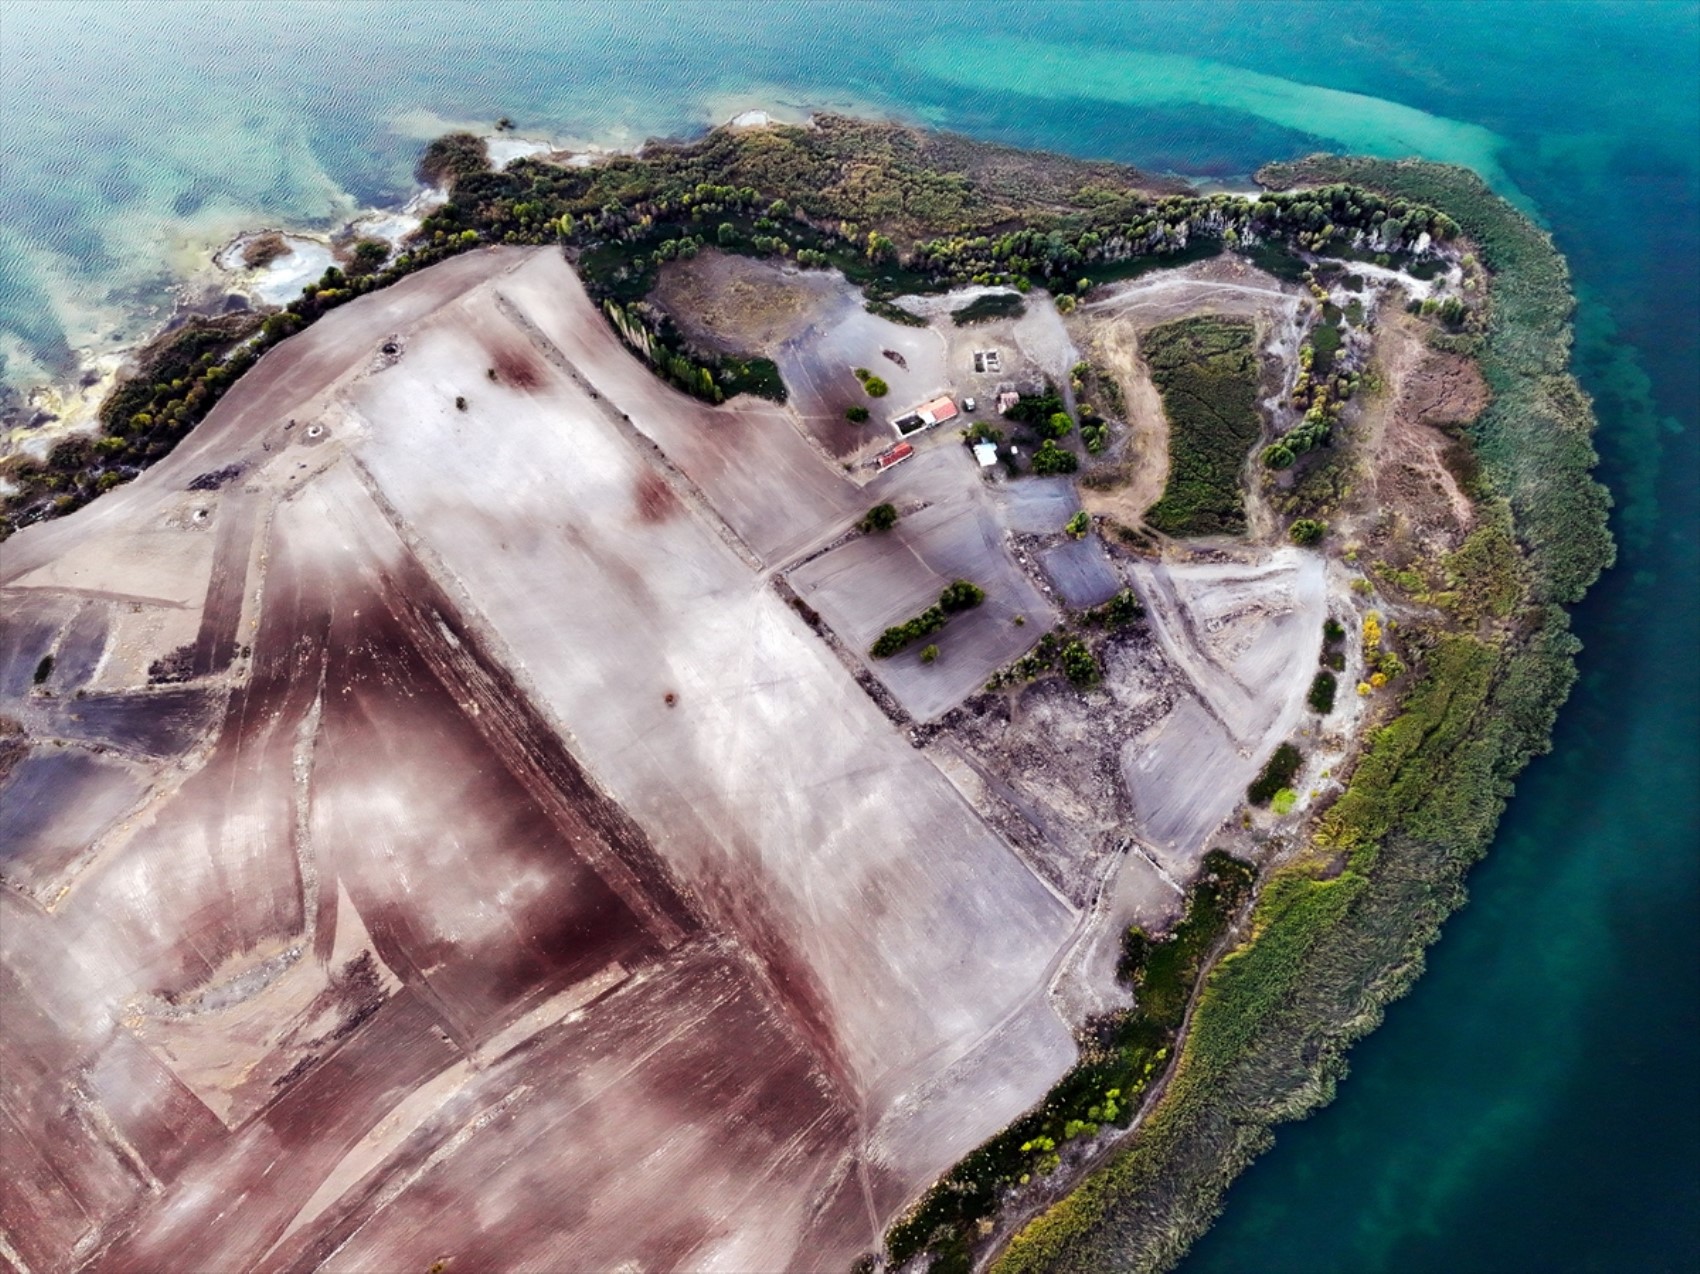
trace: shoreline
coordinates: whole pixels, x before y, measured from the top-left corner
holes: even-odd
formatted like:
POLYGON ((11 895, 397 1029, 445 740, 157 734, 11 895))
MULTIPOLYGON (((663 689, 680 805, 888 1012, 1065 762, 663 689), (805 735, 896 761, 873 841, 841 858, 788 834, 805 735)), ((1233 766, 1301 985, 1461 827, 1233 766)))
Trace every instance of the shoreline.
MULTIPOLYGON (((445 186, 416 182, 410 194, 397 205, 371 205, 334 220, 328 228, 262 222, 256 210, 255 224, 196 239, 169 255, 194 261, 193 267, 172 277, 157 304, 127 313, 121 337, 108 344, 85 343, 71 346, 71 366, 63 376, 0 385, 0 462, 20 454, 43 460, 60 441, 99 430, 99 408, 124 376, 134 369, 136 356, 188 320, 250 310, 264 314, 282 308, 332 265, 342 264, 341 249, 360 238, 382 239, 394 248, 449 196, 445 186), (247 266, 240 258, 245 246, 267 235, 278 235, 291 250, 260 267, 247 266)), ((491 123, 438 121, 448 128, 464 128, 484 140, 493 165, 500 169, 523 157, 551 156, 576 167, 640 149, 603 142, 564 139, 529 131, 502 129, 491 123)))
MULTIPOLYGON (((0 462, 20 454, 43 460, 61 440, 98 430, 100 406, 134 364, 135 356, 187 320, 252 309, 265 314, 286 304, 339 259, 336 249, 361 237, 381 238, 394 246, 449 195, 444 187, 418 183, 399 205, 370 205, 333 219, 328 228, 264 222, 256 209, 255 225, 227 224, 215 237, 191 232, 161 264, 169 279, 157 305, 130 308, 110 343, 85 342, 70 346, 71 364, 65 375, 0 383, 0 462), (264 267, 246 267, 236 254, 248 243, 266 234, 278 234, 295 250, 264 267), (187 271, 172 264, 190 261, 187 271)), ((772 88, 768 92, 718 93, 706 99, 696 120, 658 139, 613 131, 594 138, 501 127, 489 121, 448 119, 422 109, 391 121, 398 134, 425 143, 447 131, 467 131, 484 140, 493 165, 500 169, 523 157, 543 156, 570 167, 588 166, 614 156, 639 154, 651 140, 691 142, 718 128, 738 129, 807 124, 820 112, 841 113, 929 130, 930 124, 881 103, 845 100, 791 101, 772 88)), ((1150 174, 1185 182, 1200 192, 1256 192, 1253 174, 1209 178, 1178 173, 1150 174)))

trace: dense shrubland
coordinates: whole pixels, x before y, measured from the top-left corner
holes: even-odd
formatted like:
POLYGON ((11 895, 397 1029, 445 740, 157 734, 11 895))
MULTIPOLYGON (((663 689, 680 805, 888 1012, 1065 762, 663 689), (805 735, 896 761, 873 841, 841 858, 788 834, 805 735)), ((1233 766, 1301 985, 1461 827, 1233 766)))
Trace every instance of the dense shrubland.
POLYGON ((1042 636, 1034 649, 992 675, 985 688, 989 691, 1036 680, 1052 672, 1060 672, 1081 690, 1097 684, 1100 677, 1100 660, 1093 646, 1102 646, 1104 637, 1137 622, 1145 616, 1144 608, 1130 589, 1124 589, 1098 606, 1074 612, 1056 627, 1042 636))
POLYGON ((1147 513, 1146 522, 1158 531, 1177 536, 1235 533, 1245 528, 1240 472, 1262 429, 1256 402, 1259 375, 1252 324, 1244 321, 1200 316, 1151 329, 1142 340, 1142 353, 1160 393, 1170 427, 1168 480, 1162 497, 1147 513))

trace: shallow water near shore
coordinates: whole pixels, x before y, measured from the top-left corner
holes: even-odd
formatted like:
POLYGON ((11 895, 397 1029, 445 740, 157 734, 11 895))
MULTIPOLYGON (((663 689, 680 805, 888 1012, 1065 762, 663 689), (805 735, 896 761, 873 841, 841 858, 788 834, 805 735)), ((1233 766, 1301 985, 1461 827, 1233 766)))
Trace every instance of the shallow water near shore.
POLYGON ((1231 180, 1269 159, 1340 148, 1468 162, 1551 227, 1579 282, 1577 369, 1599 410, 1602 475, 1614 491, 1621 562, 1576 611, 1582 677, 1546 757, 1524 775, 1489 858, 1470 878, 1472 904, 1450 922, 1417 988, 1355 1052, 1336 1104, 1296 1127, 1229 1192, 1226 1215, 1188 1260, 1187 1270, 1402 1271, 1680 1269, 1700 1246, 1700 1093, 1700 798, 1697 493, 1700 444, 1700 8, 1693 4, 1027 5, 482 6, 388 2, 362 6, 0 5, 0 111, 9 122, 0 222, 0 374, 18 386, 71 369, 74 350, 122 343, 159 319, 167 287, 223 237, 258 224, 322 229, 362 207, 403 202, 421 139, 453 122, 512 117, 523 135, 614 145, 693 130, 749 107, 859 106, 999 140, 1231 180))

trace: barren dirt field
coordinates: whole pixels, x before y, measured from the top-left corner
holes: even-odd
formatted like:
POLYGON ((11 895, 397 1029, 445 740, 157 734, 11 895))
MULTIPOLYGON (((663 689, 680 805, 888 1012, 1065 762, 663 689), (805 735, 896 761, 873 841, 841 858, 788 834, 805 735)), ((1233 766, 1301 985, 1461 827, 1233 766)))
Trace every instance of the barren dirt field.
MULTIPOLYGON (((710 254, 662 282, 669 309, 695 308, 696 340, 777 358, 792 399, 707 405, 668 388, 622 345, 557 250, 501 248, 468 253, 345 306, 265 356, 167 460, 74 515, 18 533, 0 563, 0 1152, 9 1166, 0 1258, 27 1271, 227 1269, 846 1269, 941 1171, 1038 1100, 1073 1062, 1082 1017, 1128 1003, 1113 971, 1124 928, 1172 921, 1205 852, 1231 839, 1250 776, 1303 722, 1325 614, 1352 610, 1345 579, 1319 552, 1256 541, 1148 554, 1062 529, 1082 504, 1073 481, 982 470, 949 426, 917 437, 915 457, 884 474, 844 465, 894 441, 882 417, 939 393, 990 395, 998 378, 1066 377, 1083 340, 1122 378, 1130 407, 1129 484, 1085 506, 1138 523, 1167 431, 1153 393, 1140 397, 1137 331, 1201 307, 1263 316, 1275 347, 1290 339, 1290 294, 1216 262, 1110 289, 1068 323, 1038 296, 1022 318, 955 330, 947 314, 963 295, 919 301, 927 328, 873 317, 840 277, 710 254), (1055 675, 984 689, 1058 624, 1130 587, 1147 617, 1100 640, 1101 678, 1082 689, 1055 675), (924 610, 958 577, 981 585, 986 601, 892 659, 867 655, 879 632, 924 610), (867 426, 845 421, 859 365, 893 385, 867 426), (899 510, 889 532, 856 529, 877 502, 899 510), (1000 349, 1000 373, 973 374, 973 351, 1000 349)), ((1429 438, 1480 389, 1398 347, 1427 377, 1394 376, 1396 412, 1364 433, 1384 452, 1429 438)))
POLYGON ((499 250, 467 257, 347 307, 268 357, 177 454, 85 514, 20 534, 5 554, 4 711, 22 726, 24 754, 5 782, 1 959, 10 1014, 0 1130, 14 1174, 0 1221, 28 1268, 420 1268, 438 1258, 519 1268, 843 1268, 934 1174, 1037 1097, 1074 1051, 1043 984, 1071 912, 904 738, 767 582, 763 565, 842 528, 863 500, 776 407, 707 408, 666 390, 617 344, 558 254, 499 250), (185 493, 196 474, 236 464, 241 477, 217 492, 185 493), (121 642, 140 643, 117 682, 103 677, 121 642), (147 611, 185 617, 148 630, 125 625, 147 611))
POLYGON ((1446 461, 1453 444, 1444 427, 1470 422, 1485 408, 1489 393, 1473 362, 1426 347, 1417 320, 1397 311, 1383 317, 1376 352, 1376 367, 1388 389, 1366 408, 1362 418, 1361 471, 1367 479, 1352 526, 1368 528, 1388 510, 1397 511, 1420 551, 1431 558, 1454 548, 1473 522, 1472 505, 1446 461))

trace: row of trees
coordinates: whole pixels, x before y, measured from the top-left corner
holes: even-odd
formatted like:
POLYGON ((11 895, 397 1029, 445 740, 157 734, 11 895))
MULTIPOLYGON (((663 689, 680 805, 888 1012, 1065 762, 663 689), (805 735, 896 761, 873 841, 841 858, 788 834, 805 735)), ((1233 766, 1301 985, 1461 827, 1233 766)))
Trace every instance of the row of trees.
POLYGON ((1334 242, 1353 250, 1392 254, 1428 252, 1436 241, 1450 240, 1460 232, 1456 222, 1437 210, 1340 184, 1309 191, 1265 194, 1253 202, 1233 195, 1169 196, 1150 204, 1117 201, 1105 212, 1083 214, 1048 227, 1027 227, 996 235, 946 235, 916 245, 911 264, 955 283, 1014 283, 1039 279, 1075 282, 1083 267, 1181 251, 1196 237, 1218 238, 1230 246, 1248 248, 1273 239, 1289 242, 1310 251, 1324 251, 1334 242))
POLYGON ((943 628, 952 615, 979 606, 985 598, 984 590, 967 580, 958 579, 949 584, 941 593, 937 603, 904 623, 886 628, 870 649, 873 658, 887 658, 898 653, 912 643, 943 628))

